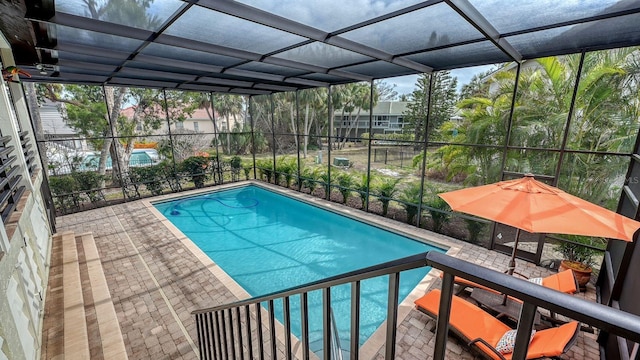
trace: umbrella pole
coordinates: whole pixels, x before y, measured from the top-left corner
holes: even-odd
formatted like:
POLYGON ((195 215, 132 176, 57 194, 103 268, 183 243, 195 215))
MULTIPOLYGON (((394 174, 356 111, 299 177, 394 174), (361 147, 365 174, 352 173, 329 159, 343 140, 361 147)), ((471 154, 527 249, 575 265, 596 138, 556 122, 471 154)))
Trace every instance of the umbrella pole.
MULTIPOLYGON (((509 275, 513 275, 514 271, 515 271, 516 261, 515 262, 517 249, 520 234, 520 230, 518 227, 516 230, 516 234, 512 252, 511 258, 508 265, 508 269, 507 274, 509 275)), ((503 299, 503 305, 506 305, 507 300, 507 296, 508 295, 504 294, 503 299)))
POLYGON ((508 265, 508 269, 507 273, 512 276, 515 270, 516 262, 516 255, 519 239, 520 234, 520 230, 519 227, 516 231, 515 241, 513 247, 511 258, 508 265))

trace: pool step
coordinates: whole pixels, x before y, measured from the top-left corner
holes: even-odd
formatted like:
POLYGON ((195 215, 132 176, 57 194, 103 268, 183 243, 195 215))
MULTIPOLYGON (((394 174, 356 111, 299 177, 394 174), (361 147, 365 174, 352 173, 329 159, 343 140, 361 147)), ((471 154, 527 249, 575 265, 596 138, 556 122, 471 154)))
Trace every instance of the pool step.
POLYGON ((48 293, 45 306, 45 322, 43 333, 42 359, 128 359, 122 335, 95 242, 92 233, 84 233, 76 236, 73 232, 63 232, 54 235, 48 293))
MULTIPOLYGON (((340 359, 350 359, 350 341, 347 339, 342 339, 340 345, 340 354, 333 354, 329 357, 340 359)), ((323 341, 324 340, 321 339, 310 342, 309 347, 312 353, 316 355, 318 359, 324 358, 323 341)))

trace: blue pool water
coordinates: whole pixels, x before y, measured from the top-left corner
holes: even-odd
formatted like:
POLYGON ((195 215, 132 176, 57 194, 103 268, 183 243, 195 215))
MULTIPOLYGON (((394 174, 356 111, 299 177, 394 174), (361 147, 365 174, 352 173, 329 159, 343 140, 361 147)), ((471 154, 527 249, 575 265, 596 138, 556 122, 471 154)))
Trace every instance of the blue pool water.
MULTIPOLYGON (((260 296, 317 280, 431 250, 445 251, 426 244, 255 186, 245 187, 215 192, 154 204, 153 205, 252 296, 260 296)), ((388 276, 365 280, 361 284, 361 306, 360 341, 361 345, 386 319, 388 276)), ((343 348, 348 346, 350 331, 350 284, 345 284, 331 289, 332 308, 343 348)), ((309 333, 312 350, 318 350, 322 332, 321 309, 321 293, 317 291, 309 294, 309 333)), ((401 302, 430 270, 425 267, 401 273, 399 298, 401 302)), ((291 297, 292 332, 300 336, 300 317, 299 296, 291 297)), ((276 304, 278 320, 282 321, 282 304, 276 304)))

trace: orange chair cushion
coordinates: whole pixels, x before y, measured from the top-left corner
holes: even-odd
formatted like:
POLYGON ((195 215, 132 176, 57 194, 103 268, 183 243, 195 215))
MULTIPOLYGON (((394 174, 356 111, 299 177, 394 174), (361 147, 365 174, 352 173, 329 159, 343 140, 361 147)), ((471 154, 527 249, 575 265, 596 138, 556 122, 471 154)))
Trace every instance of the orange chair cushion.
MULTIPOLYGON (((507 330, 512 330, 508 326, 478 307, 456 296, 453 295, 450 316, 450 326, 454 329, 468 341, 478 338, 482 338, 494 347, 507 330)), ((530 343, 528 352, 527 359, 558 356, 562 354, 578 329, 578 322, 571 322, 558 327, 537 331, 530 343)), ((437 318, 441 291, 436 288, 414 302, 417 307, 437 318)), ((474 344, 492 359, 499 359, 498 355, 479 342, 474 344)), ((512 353, 502 354, 506 359, 511 359, 512 353)))
POLYGON ((578 290, 576 286, 576 281, 572 270, 569 269, 553 275, 548 276, 543 278, 542 285, 546 287, 560 291, 569 294, 573 294, 578 290))
MULTIPOLYGON (((460 334, 469 340, 481 337, 494 347, 502 337, 506 331, 511 330, 511 328, 486 312, 478 307, 456 296, 453 296, 450 317, 450 326, 454 327, 460 334)), ((439 310, 440 290, 436 289, 426 294, 426 295, 415 301, 416 306, 424 309, 435 316, 437 316, 439 310)), ((476 343, 483 351, 496 359, 500 359, 482 343, 476 343)))
MULTIPOLYGON (((548 288, 563 292, 563 293, 572 294, 578 290, 576 284, 576 282, 572 270, 570 269, 542 278, 542 285, 548 288)), ((481 285, 469 280, 459 277, 454 277, 454 283, 468 287, 479 288, 497 293, 498 291, 481 285)), ((444 273, 440 273, 440 277, 443 278, 444 273)))
MULTIPOLYGON (((548 357, 556 357, 564 353, 566 345, 577 331, 579 323, 574 321, 575 322, 570 322, 558 327, 550 328, 536 332, 528 347, 527 359, 534 359, 548 357)), ((512 354, 504 354, 503 356, 509 360, 512 354)))

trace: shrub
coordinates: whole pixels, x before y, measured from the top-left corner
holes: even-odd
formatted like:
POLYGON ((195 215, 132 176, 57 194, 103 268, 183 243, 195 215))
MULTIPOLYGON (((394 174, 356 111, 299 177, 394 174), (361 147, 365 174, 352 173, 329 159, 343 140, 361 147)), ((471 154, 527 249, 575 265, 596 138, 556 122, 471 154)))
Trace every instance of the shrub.
POLYGON ((409 186, 402 191, 399 197, 403 202, 400 204, 405 208, 407 215, 407 224, 414 224, 419 209, 418 209, 420 201, 420 182, 415 182, 408 185, 409 186))
POLYGON ((433 231, 436 232, 441 233, 443 226, 449 221, 451 216, 450 209, 449 205, 442 198, 435 196, 424 204, 430 209, 426 210, 430 213, 432 219, 433 225, 433 231))
POLYGON ((162 171, 162 176, 167 182, 169 186, 173 192, 182 191, 181 180, 182 176, 179 172, 180 170, 173 166, 172 162, 164 160, 158 165, 162 171))
MULTIPOLYGON (((230 169, 231 175, 231 181, 240 181, 240 174, 243 169, 242 164, 242 159, 236 155, 232 157, 226 157, 222 162, 222 170, 224 171, 226 165, 228 165, 230 169)), ((221 183, 224 181, 220 178, 219 183, 221 183)), ((215 158, 215 155, 210 156, 215 158)), ((219 176, 222 176, 221 172, 219 176)))
POLYGON ((370 133, 366 132, 368 133, 362 133, 360 137, 361 139, 362 144, 367 145, 368 147, 370 137, 370 133))
POLYGON ((384 178, 376 183, 374 188, 375 192, 382 204, 382 216, 386 216, 388 211, 388 207, 392 197, 394 196, 397 191, 397 185, 401 179, 388 178, 384 178))
POLYGON ((78 207, 80 201, 79 186, 76 179, 71 175, 64 175, 60 176, 51 176, 49 179, 49 185, 57 208, 64 210, 71 207, 78 207))
POLYGON ((361 200, 361 203, 362 209, 366 209, 365 208, 367 204, 367 193, 369 185, 373 182, 374 179, 371 175, 370 179, 366 173, 362 174, 361 181, 355 185, 355 191, 356 189, 361 200))
POLYGON ((68 194, 79 190, 79 186, 76 179, 71 175, 63 175, 61 176, 51 176, 49 179, 49 183, 52 193, 56 195, 68 194))
POLYGON ((466 223, 467 229, 469 232, 469 237, 468 241, 474 244, 478 244, 480 235, 485 228, 487 224, 483 222, 476 220, 465 218, 464 220, 466 223))
POLYGON ((283 157, 277 159, 276 170, 278 174, 278 178, 283 177, 285 181, 287 189, 290 187, 294 176, 297 172, 297 162, 295 158, 283 157))
POLYGON ((91 202, 96 202, 104 199, 101 187, 104 178, 105 177, 96 172, 90 171, 85 171, 81 172, 73 172, 71 175, 75 180, 77 184, 78 190, 84 191, 88 197, 91 202))
POLYGON ((206 171, 209 166, 209 160, 207 157, 199 156, 193 156, 184 160, 179 166, 180 170, 184 172, 188 173, 196 188, 203 188, 206 178, 206 171))
POLYGON ((375 134, 374 134, 373 138, 377 140, 401 141, 412 141, 414 135, 411 133, 387 133, 385 134, 379 133, 375 134))
POLYGON ((318 176, 319 182, 323 184, 324 186, 325 191, 325 195, 330 197, 331 187, 331 185, 328 172, 320 171, 319 170, 318 176))
POLYGON ((155 196, 159 195, 163 193, 163 182, 167 176, 165 166, 164 164, 158 164, 153 166, 129 168, 130 175, 139 182, 143 183, 150 192, 155 196))
POLYGON ((352 191, 351 189, 355 184, 354 177, 350 174, 345 172, 338 175, 337 178, 337 185, 339 185, 339 191, 343 198, 343 204, 347 204, 346 203, 352 191))
POLYGON ((252 162, 246 162, 242 164, 242 168, 244 172, 247 181, 250 177, 250 173, 253 168, 253 166, 252 162))
POLYGON ((302 186, 308 188, 310 191, 310 193, 313 193, 317 187, 319 183, 319 168, 303 168, 301 176, 301 180, 302 186))
POLYGON ((267 181, 267 182, 271 183, 271 178, 273 174, 273 164, 271 159, 267 158, 264 159, 256 160, 256 167, 258 171, 260 178, 266 177, 267 181))
POLYGON ((232 169, 238 169, 242 168, 242 159, 238 156, 233 156, 230 161, 230 165, 232 169))
POLYGON ((304 178, 303 180, 304 174, 303 176, 305 169, 304 164, 302 161, 300 164, 301 166, 299 170, 296 165, 296 171, 294 172, 295 178, 293 182, 293 184, 297 187, 299 192, 301 190, 304 184, 304 178))

